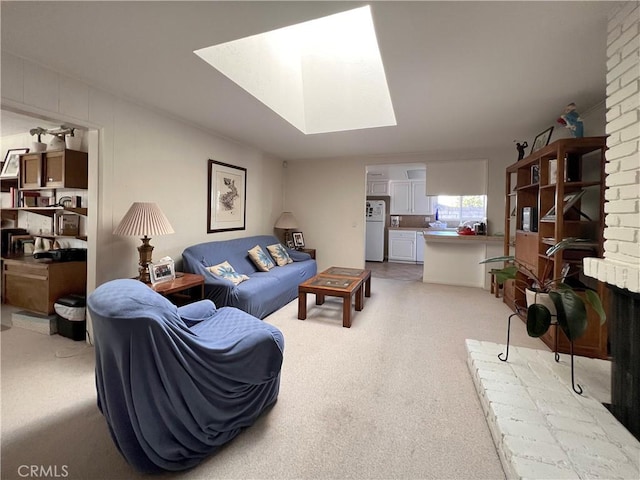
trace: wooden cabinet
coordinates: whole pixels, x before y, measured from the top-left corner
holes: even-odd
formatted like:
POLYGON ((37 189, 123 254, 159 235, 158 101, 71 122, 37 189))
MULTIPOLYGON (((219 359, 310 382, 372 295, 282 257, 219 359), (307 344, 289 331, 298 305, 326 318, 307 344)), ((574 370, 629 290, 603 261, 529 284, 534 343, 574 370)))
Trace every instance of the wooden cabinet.
POLYGON ((71 293, 85 294, 86 288, 86 262, 57 262, 36 260, 31 257, 23 257, 12 259, 6 258, 2 260, 3 268, 3 301, 8 304, 42 314, 49 315, 54 313, 54 303, 60 298, 71 293))
POLYGON ((20 158, 19 189, 31 189, 71 188, 84 189, 88 188, 88 158, 85 152, 64 149, 64 150, 23 154, 20 158))
MULTIPOLYGON (((506 168, 505 234, 504 255, 513 255, 528 268, 539 276, 546 272, 546 279, 562 279, 563 267, 568 267, 570 276, 580 274, 583 257, 603 257, 605 166, 606 137, 588 137, 584 138, 570 138, 558 140, 506 168), (572 237, 586 240, 580 249, 564 249, 548 257, 545 252, 552 245, 563 239, 572 237), (522 221, 527 215, 533 220, 529 224, 522 221)), ((607 358, 607 334, 606 323, 601 326, 595 312, 589 312, 589 330, 574 343, 574 352, 579 355, 607 358)), ((525 273, 518 273, 518 282, 505 288, 505 302, 514 309, 516 305, 526 306, 524 287, 519 286, 529 280, 525 273)), ((563 333, 552 327, 542 340, 553 349, 556 335, 560 352, 569 353, 569 343, 563 333)), ((606 299, 605 287, 601 284, 596 284, 601 297, 606 299)))
MULTIPOLYGON (((53 303, 61 297, 73 293, 84 294, 86 290, 86 261, 60 262, 37 260, 30 256, 2 258, 3 281, 2 286, 2 302, 32 311, 48 315, 54 313, 53 303)), ((17 199, 27 204, 26 195, 30 190, 35 194, 55 199, 54 202, 60 202, 65 189, 84 190, 88 185, 88 153, 65 149, 63 150, 22 154, 20 158, 20 166, 17 184, 19 196, 14 197, 14 203, 17 199)), ((77 208, 72 200, 64 206, 18 206, 8 209, 3 209, 3 219, 6 212, 12 213, 16 222, 19 220, 18 212, 28 212, 50 217, 52 228, 46 234, 40 235, 54 239, 57 233, 69 233, 60 230, 59 225, 65 221, 65 214, 87 216, 87 208, 77 208)), ((77 195, 78 191, 71 194, 77 195)))

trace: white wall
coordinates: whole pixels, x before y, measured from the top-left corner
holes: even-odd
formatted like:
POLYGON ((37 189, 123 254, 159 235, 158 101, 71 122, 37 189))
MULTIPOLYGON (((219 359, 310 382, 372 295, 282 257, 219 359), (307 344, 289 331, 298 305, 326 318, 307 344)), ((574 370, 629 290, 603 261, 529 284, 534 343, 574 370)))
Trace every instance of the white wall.
POLYGON ((308 247, 316 249, 319 270, 334 265, 364 267, 364 240, 365 236, 364 207, 366 196, 366 166, 406 163, 425 163, 440 161, 451 161, 488 158, 488 222, 491 234, 504 231, 504 169, 518 158, 515 147, 508 143, 505 149, 447 152, 436 152, 417 155, 400 155, 340 158, 313 160, 289 161, 285 176, 286 188, 285 208, 293 212, 299 223, 308 247))
POLYGON ((183 248, 196 243, 251 235, 273 233, 273 226, 282 209, 283 189, 282 161, 270 158, 256 150, 219 137, 177 120, 129 102, 27 60, 2 52, 2 108, 51 120, 86 126, 99 132, 99 155, 94 162, 90 159, 89 217, 94 216, 94 231, 89 230, 89 266, 88 291, 109 279, 137 276, 139 238, 115 237, 111 234, 133 201, 155 201, 163 210, 177 233, 152 239, 155 259, 168 255, 179 261, 183 248), (207 172, 208 158, 247 168, 247 230, 207 234, 207 172))

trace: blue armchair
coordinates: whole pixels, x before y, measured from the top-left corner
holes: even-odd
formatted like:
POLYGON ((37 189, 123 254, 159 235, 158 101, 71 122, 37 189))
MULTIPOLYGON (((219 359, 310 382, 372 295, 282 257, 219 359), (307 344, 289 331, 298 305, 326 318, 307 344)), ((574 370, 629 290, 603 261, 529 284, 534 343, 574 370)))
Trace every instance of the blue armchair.
POLYGON ((205 300, 178 308, 138 280, 122 279, 104 283, 89 296, 87 304, 93 324, 96 361, 96 383, 99 408, 104 415, 117 448, 131 465, 143 472, 176 471, 191 468, 256 421, 262 412, 277 399, 284 345, 283 335, 277 328, 233 307, 216 308, 212 301, 205 300))

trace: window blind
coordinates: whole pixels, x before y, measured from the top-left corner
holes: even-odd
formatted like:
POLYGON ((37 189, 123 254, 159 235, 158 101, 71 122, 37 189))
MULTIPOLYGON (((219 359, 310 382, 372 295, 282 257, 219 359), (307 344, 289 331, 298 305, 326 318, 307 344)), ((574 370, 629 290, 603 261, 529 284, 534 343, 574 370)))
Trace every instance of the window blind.
POLYGON ((487 171, 488 167, 486 158, 481 160, 466 160, 428 163, 426 166, 426 191, 427 195, 487 195, 487 171))

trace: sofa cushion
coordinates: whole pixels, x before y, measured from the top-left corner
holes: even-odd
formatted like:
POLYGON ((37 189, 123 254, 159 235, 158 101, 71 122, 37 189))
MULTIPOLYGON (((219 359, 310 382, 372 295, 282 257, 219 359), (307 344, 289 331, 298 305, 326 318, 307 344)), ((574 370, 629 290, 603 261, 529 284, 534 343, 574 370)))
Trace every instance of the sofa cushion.
POLYGON ((268 251, 276 262, 277 266, 283 266, 289 263, 293 262, 286 249, 282 244, 279 243, 277 244, 267 246, 268 251))
POLYGON ((259 271, 267 272, 276 266, 269 254, 264 252, 260 245, 256 245, 256 246, 249 250, 248 253, 251 259, 256 266, 259 271))
POLYGON ((213 274, 228 280, 232 282, 235 285, 237 285, 244 281, 249 279, 249 276, 237 273, 227 260, 217 265, 207 267, 207 270, 213 274))

